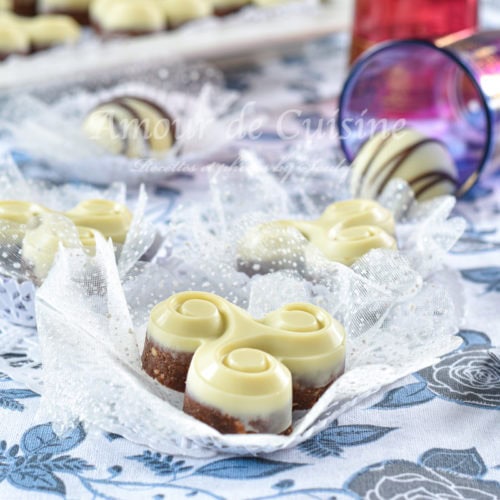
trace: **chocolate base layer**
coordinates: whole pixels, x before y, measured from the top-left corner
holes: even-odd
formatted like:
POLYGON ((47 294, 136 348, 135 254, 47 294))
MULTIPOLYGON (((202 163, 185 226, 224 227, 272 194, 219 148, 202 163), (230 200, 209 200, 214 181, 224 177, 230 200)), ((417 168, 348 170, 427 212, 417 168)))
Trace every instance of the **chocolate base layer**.
POLYGON ((13 0, 13 4, 12 9, 15 14, 22 16, 32 17, 37 14, 37 0, 13 0))
POLYGON ((58 15, 63 15, 68 16, 72 18, 81 25, 88 26, 90 23, 89 13, 88 9, 81 10, 71 9, 50 9, 45 11, 44 9, 43 14, 58 15))
POLYGON ((246 4, 236 6, 220 7, 215 7, 214 11, 214 15, 218 17, 223 17, 228 15, 233 14, 239 11, 250 4, 251 2, 244 3, 246 4))
POLYGON ((174 351, 170 351, 160 346, 147 337, 145 343, 144 350, 142 356, 142 366, 146 373, 163 385, 174 390, 181 392, 185 392, 185 386, 188 370, 194 353, 174 351))
MULTIPOLYGON (((266 421, 260 420, 251 421, 252 431, 247 430, 243 422, 235 417, 225 414, 214 408, 208 407, 196 401, 185 393, 183 409, 184 412, 214 428, 223 434, 243 434, 268 433, 266 421)), ((288 435, 293 431, 291 426, 279 434, 288 435)))
POLYGON ((345 371, 345 363, 332 380, 327 384, 320 387, 307 387, 298 383, 293 383, 293 410, 310 410, 314 405, 326 391, 345 371))

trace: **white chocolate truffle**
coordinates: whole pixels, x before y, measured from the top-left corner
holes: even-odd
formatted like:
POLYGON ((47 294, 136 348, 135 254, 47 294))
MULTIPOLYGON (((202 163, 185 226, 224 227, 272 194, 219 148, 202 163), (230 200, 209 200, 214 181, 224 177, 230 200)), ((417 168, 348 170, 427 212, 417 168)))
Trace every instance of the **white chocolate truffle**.
POLYGON ((99 29, 105 33, 109 33, 137 35, 162 31, 165 27, 165 19, 160 5, 155 0, 141 0, 140 2, 135 0, 116 0, 108 2, 101 3, 92 10, 91 15, 93 20, 97 25, 99 29))
POLYGON ((417 199, 425 200, 441 195, 454 194, 457 187, 458 174, 453 158, 444 144, 437 140, 429 138, 415 130, 407 128, 395 133, 380 133, 374 136, 365 143, 352 163, 351 191, 353 196, 363 198, 378 198, 391 179, 398 178, 404 179, 413 190, 417 199))
POLYGON ((169 27, 174 28, 179 26, 189 21, 209 16, 213 11, 213 7, 208 0, 158 0, 159 4, 162 8, 169 27))
POLYGON ((175 125, 167 113, 151 102, 139 98, 123 96, 102 104, 89 113, 84 122, 82 127, 86 136, 113 154, 122 154, 131 158, 145 158, 149 156, 161 156, 168 152, 175 143, 175 125))
POLYGON ((41 15, 26 23, 26 30, 33 46, 36 49, 43 49, 62 44, 72 44, 77 42, 81 35, 81 29, 79 25, 75 20, 68 16, 62 15, 41 15))
POLYGON ((30 40, 28 35, 22 27, 22 25, 15 20, 15 16, 5 15, 0 16, 0 60, 4 59, 10 55, 15 54, 27 54, 30 50, 30 40))

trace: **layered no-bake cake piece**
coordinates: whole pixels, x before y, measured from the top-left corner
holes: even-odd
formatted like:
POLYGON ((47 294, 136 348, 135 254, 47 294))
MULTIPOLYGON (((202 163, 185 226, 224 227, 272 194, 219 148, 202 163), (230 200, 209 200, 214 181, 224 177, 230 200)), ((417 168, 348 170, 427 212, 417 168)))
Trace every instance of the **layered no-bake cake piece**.
POLYGON ((321 309, 309 304, 292 304, 270 314, 261 320, 256 320, 241 309, 214 295, 200 292, 185 292, 174 296, 155 307, 151 313, 142 359, 144 371, 170 389, 185 391, 184 411, 224 433, 289 433, 292 420, 292 409, 309 409, 335 380, 343 373, 345 360, 345 332, 341 325, 321 309))
POLYGON ((281 269, 291 269, 307 274, 307 257, 310 248, 318 249, 326 259, 349 266, 372 249, 397 249, 397 243, 394 237, 395 223, 392 213, 377 203, 370 200, 357 199, 334 203, 327 208, 320 218, 312 221, 289 220, 270 222, 250 228, 239 242, 237 262, 238 269, 250 275, 263 274, 281 269))
POLYGON ((35 203, 13 200, 0 201, 0 249, 29 271, 30 278, 39 284, 46 278, 61 243, 65 248, 82 248, 89 256, 95 253, 96 236, 99 232, 103 237, 112 239, 115 244, 120 245, 125 242, 133 216, 125 205, 104 199, 85 200, 66 213, 58 213, 35 203))
POLYGON ((38 283, 42 282, 47 276, 53 264, 60 245, 62 245, 67 248, 80 248, 91 256, 95 254, 96 238, 97 231, 93 229, 84 227, 75 227, 68 219, 61 215, 57 214, 49 214, 39 218, 35 226, 27 229, 23 242, 22 249, 22 254, 24 261, 29 267, 32 275, 38 283))
POLYGON ((77 226, 88 227, 97 230, 106 238, 111 238, 114 243, 121 244, 125 242, 133 217, 131 212, 125 205, 110 200, 100 199, 90 199, 82 202, 72 209, 63 214, 77 226))

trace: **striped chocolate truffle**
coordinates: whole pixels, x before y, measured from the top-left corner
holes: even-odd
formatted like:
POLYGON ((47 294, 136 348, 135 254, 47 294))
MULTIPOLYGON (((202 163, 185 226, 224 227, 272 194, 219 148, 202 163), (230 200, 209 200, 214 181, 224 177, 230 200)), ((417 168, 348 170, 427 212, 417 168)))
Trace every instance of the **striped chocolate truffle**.
POLYGON ((160 156, 170 150, 175 142, 175 124, 167 112, 157 105, 150 101, 136 97, 123 96, 115 98, 99 105, 89 113, 83 124, 83 130, 87 137, 100 145, 110 153, 124 155, 131 158, 146 158, 150 156, 160 156))
POLYGON ((445 145, 439 140, 428 137, 413 129, 406 128, 396 133, 380 132, 365 142, 352 164, 351 192, 354 197, 374 199, 381 195, 384 189, 393 178, 400 178, 406 181, 415 193, 415 197, 421 201, 430 199, 437 196, 454 194, 457 188, 458 174, 453 158, 445 145))

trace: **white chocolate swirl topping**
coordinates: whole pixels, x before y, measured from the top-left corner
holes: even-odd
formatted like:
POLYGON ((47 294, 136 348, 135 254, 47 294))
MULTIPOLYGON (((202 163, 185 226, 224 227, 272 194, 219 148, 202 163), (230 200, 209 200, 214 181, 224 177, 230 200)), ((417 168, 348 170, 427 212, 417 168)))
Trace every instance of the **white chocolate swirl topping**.
POLYGON ((92 10, 92 17, 102 30, 110 32, 152 32, 164 30, 165 26, 164 17, 160 6, 153 0, 113 0, 105 2, 99 2, 102 6, 97 7, 92 10))
POLYGON ((42 15, 38 16, 25 25, 25 28, 33 45, 39 48, 44 48, 63 43, 75 43, 81 37, 81 28, 75 20, 67 15, 42 15))
POLYGON ((29 202, 14 200, 7 200, 3 201, 0 201, 0 219, 6 220, 20 224, 27 224, 31 218, 50 211, 46 208, 37 204, 29 202))
POLYGON ((152 310, 148 327, 148 338, 159 346, 172 352, 194 353, 187 377, 186 392, 199 402, 232 415, 260 417, 292 407, 292 383, 299 383, 306 387, 321 387, 328 384, 342 372, 345 360, 345 332, 342 326, 324 310, 310 304, 290 304, 268 315, 261 320, 254 319, 245 311, 215 295, 201 292, 185 292, 173 296, 158 305, 152 310))
POLYGON ((208 16, 212 14, 213 10, 213 7, 210 1, 206 0, 158 0, 158 3, 161 7, 168 22, 169 26, 174 27, 178 26, 190 20, 208 16))
POLYGON ((349 265, 372 249, 382 248, 397 249, 397 243, 393 235, 395 230, 395 221, 391 212, 373 200, 356 199, 334 203, 328 207, 319 219, 310 221, 296 221, 292 220, 271 222, 254 227, 247 232, 239 243, 238 256, 244 263, 264 264, 272 270, 286 268, 299 270, 305 259, 309 245, 318 248, 327 259, 349 265))
POLYGON ((111 238, 115 243, 124 244, 132 219, 132 215, 126 206, 109 200, 99 199, 93 199, 82 202, 74 208, 64 214, 68 218, 73 221, 76 226, 90 227, 98 231, 106 238, 111 238))

